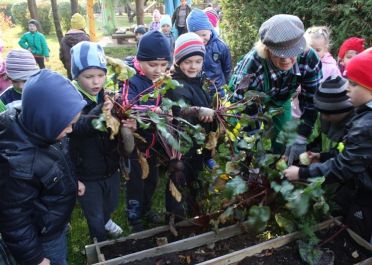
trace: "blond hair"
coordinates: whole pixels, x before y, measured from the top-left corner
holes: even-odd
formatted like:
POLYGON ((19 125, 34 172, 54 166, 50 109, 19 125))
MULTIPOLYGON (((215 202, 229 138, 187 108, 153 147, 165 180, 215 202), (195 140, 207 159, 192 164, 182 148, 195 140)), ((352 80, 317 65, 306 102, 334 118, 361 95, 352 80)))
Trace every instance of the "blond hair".
POLYGON ((329 49, 331 45, 330 35, 331 33, 330 28, 326 26, 314 26, 309 28, 308 28, 305 33, 304 36, 308 44, 310 45, 311 41, 314 40, 320 39, 324 39, 326 47, 329 49))

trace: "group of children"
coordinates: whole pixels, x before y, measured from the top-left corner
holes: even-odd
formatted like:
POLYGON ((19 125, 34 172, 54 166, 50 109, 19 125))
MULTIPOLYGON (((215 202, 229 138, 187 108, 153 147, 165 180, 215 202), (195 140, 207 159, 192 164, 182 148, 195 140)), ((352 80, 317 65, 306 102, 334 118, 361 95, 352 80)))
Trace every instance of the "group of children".
MULTIPOLYGON (((98 44, 83 40, 71 48, 71 76, 73 82, 50 70, 40 70, 35 57, 30 51, 23 49, 12 50, 6 57, 6 74, 13 84, 0 97, 1 118, 0 123, 0 166, 2 174, 0 200, 0 230, 2 239, 18 262, 29 264, 67 264, 66 228, 77 197, 88 223, 90 236, 100 241, 106 240, 110 235, 119 236, 123 230, 111 220, 111 215, 118 206, 120 190, 120 173, 124 160, 126 175, 126 207, 128 220, 133 231, 143 231, 145 220, 154 223, 163 221, 151 209, 151 203, 158 180, 156 137, 152 131, 138 129, 134 120, 120 121, 132 132, 136 131, 148 142, 123 157, 118 150, 118 138, 111 139, 109 132, 102 132, 93 127, 92 120, 104 112, 111 112, 115 103, 104 91, 107 69, 104 49, 98 44), (150 171, 144 179, 140 161, 143 157, 147 160, 150 171)), ((348 218, 354 229, 366 239, 371 240, 371 228, 372 216, 369 203, 372 186, 371 165, 372 105, 372 50, 361 51, 361 39, 353 38, 346 40, 340 49, 339 60, 342 70, 338 71, 336 62, 328 52, 330 41, 328 28, 320 27, 306 31, 309 45, 313 47, 326 67, 322 68, 324 79, 314 98, 315 104, 320 113, 321 134, 333 142, 319 152, 308 152, 314 163, 308 168, 290 167, 283 173, 289 180, 324 175, 331 182, 354 183, 352 187, 342 191, 342 197, 348 196, 348 218), (349 58, 354 52, 355 58, 349 58)), ((211 97, 216 93, 224 97, 223 85, 229 81, 232 69, 229 49, 221 39, 202 10, 192 9, 186 20, 188 31, 177 38, 173 45, 165 33, 170 29, 169 18, 163 17, 158 23, 163 32, 152 30, 143 35, 138 44, 136 56, 133 63, 136 73, 123 88, 117 103, 129 102, 144 107, 149 110, 159 111, 160 98, 143 102, 137 99, 139 94, 152 92, 150 88, 157 79, 171 67, 172 77, 182 85, 163 96, 176 101, 182 99, 190 106, 186 109, 173 108, 172 115, 183 117, 193 124, 199 124, 208 132, 214 129, 215 114, 211 104, 211 97), (203 88, 205 81, 210 85, 208 91, 203 88), (197 115, 189 116, 190 111, 197 115)), ((181 160, 181 174, 170 174, 169 179, 180 191, 197 185, 199 172, 210 162, 211 154, 207 152, 197 152, 198 146, 194 146, 181 160)), ((181 201, 176 200, 166 188, 166 212, 179 217, 197 214, 196 189, 189 189, 191 195, 183 197, 181 201)))

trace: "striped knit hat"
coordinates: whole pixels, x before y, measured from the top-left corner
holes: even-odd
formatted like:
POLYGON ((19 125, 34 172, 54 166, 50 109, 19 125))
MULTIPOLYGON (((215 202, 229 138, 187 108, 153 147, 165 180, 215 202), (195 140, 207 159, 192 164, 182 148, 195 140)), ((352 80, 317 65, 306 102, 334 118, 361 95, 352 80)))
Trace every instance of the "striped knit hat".
POLYGON ((106 72, 107 71, 105 54, 102 46, 96 43, 87 41, 84 41, 77 44, 71 48, 71 72, 73 79, 77 78, 79 74, 85 70, 92 68, 97 68, 102 70, 106 72))
POLYGON ((316 91, 314 99, 314 104, 316 109, 318 109, 321 113, 330 114, 335 114, 347 112, 351 110, 353 106, 347 95, 348 81, 340 76, 330 76, 321 84, 320 88, 316 91))
POLYGON ((176 64, 178 65, 184 60, 192 56, 197 55, 204 57, 206 50, 205 51, 205 46, 202 40, 197 34, 192 32, 188 32, 178 37, 175 43, 174 59, 176 64))
POLYGON ((207 7, 209 8, 204 9, 204 11, 213 27, 216 27, 219 20, 219 16, 216 10, 212 7, 207 7))
POLYGON ((6 61, 6 73, 9 78, 13 80, 21 80, 25 81, 31 76, 39 72, 40 71, 39 67, 36 62, 34 57, 30 51, 21 48, 17 48, 10 51, 7 56, 6 61))

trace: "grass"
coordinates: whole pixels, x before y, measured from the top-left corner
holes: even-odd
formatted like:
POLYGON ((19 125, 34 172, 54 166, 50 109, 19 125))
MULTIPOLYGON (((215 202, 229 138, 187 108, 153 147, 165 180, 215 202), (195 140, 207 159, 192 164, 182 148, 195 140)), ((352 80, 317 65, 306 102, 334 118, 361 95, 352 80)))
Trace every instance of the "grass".
MULTIPOLYGON (((87 223, 83 215, 81 207, 77 204, 72 214, 71 223, 71 228, 68 235, 68 263, 72 265, 81 265, 86 264, 85 254, 83 254, 84 246, 93 243, 90 239, 87 223)), ((48 62, 46 62, 46 67, 63 75, 67 74, 59 58, 59 44, 56 35, 53 33, 46 37, 50 52, 50 57, 48 62)), ((23 32, 21 26, 17 26, 3 31, 1 37, 5 45, 3 54, 4 58, 8 52, 14 48, 19 48, 18 42, 23 32)), ((130 232, 125 211, 125 201, 124 182, 121 191, 121 195, 120 204, 117 210, 113 213, 112 219, 122 227, 125 235, 129 234, 130 232)), ((163 175, 160 179, 158 187, 154 194, 153 205, 153 209, 158 212, 164 212, 164 202, 165 178, 163 175)), ((135 54, 135 46, 130 47, 122 46, 116 47, 106 47, 105 50, 106 55, 122 59, 126 56, 135 54)), ((126 27, 133 26, 128 21, 126 16, 117 16, 117 23, 118 27, 126 27)), ((97 39, 103 38, 103 34, 100 20, 98 16, 96 21, 97 39)), ((149 23, 151 19, 150 15, 145 17, 145 23, 149 23)))

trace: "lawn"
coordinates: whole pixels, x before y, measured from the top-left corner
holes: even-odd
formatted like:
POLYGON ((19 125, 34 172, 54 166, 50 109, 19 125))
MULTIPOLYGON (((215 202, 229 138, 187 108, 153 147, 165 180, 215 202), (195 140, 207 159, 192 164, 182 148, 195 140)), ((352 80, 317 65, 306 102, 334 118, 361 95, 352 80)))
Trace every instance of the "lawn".
MULTIPOLYGON (((69 250, 68 263, 72 265, 82 265, 86 263, 84 253, 83 255, 84 246, 93 243, 90 239, 87 224, 79 205, 77 203, 72 215, 70 230, 68 236, 68 244, 69 250)), ((46 62, 46 67, 62 74, 66 76, 66 72, 59 58, 59 44, 55 34, 53 33, 46 37, 50 52, 50 57, 48 62, 46 62)), ((5 46, 3 53, 4 59, 8 51, 14 48, 19 48, 18 41, 23 33, 21 27, 17 25, 16 26, 3 32, 2 33, 1 37, 4 42, 5 46)), ((125 234, 129 234, 130 230, 128 226, 124 203, 124 181, 123 181, 120 205, 113 216, 113 220, 121 226, 124 230, 125 234)), ((105 51, 107 55, 121 59, 128 55, 135 55, 135 46, 129 47, 119 46, 117 47, 106 47, 105 51)), ((155 211, 160 212, 164 212, 164 199, 165 179, 163 175, 160 180, 158 189, 155 193, 153 202, 155 211)), ((133 26, 128 21, 126 16, 117 16, 117 23, 118 27, 124 27, 133 26)), ((100 20, 97 16, 96 23, 97 36, 98 40, 103 37, 100 20)), ((144 22, 149 23, 151 20, 151 16, 147 15, 144 22)))

